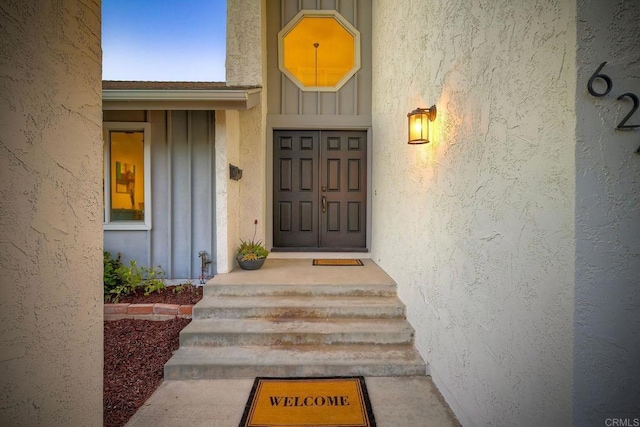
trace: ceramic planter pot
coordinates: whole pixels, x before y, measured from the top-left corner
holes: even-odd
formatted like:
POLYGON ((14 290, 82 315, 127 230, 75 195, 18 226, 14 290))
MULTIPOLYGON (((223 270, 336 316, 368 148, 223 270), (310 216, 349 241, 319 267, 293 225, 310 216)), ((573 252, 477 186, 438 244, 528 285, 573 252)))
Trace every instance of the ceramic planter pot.
POLYGON ((251 260, 242 260, 241 257, 237 257, 237 259, 238 263, 243 270, 257 270, 261 268, 266 260, 266 258, 251 260))

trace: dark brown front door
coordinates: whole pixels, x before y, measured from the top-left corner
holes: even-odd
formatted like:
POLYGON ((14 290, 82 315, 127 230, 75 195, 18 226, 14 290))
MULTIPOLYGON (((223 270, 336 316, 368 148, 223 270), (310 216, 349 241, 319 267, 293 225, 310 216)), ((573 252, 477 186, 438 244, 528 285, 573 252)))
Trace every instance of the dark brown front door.
POLYGON ((366 131, 274 131, 274 249, 356 251, 366 249, 366 150, 366 131))

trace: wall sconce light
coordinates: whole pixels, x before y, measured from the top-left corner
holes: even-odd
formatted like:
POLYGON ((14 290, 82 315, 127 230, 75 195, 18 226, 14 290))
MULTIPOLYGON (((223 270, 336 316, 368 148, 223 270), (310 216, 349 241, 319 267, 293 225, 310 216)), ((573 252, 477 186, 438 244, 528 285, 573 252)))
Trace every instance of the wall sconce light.
POLYGON ((408 144, 422 144, 429 143, 429 122, 433 121, 436 117, 437 110, 435 104, 429 108, 418 108, 408 114, 408 135, 409 137, 408 144))

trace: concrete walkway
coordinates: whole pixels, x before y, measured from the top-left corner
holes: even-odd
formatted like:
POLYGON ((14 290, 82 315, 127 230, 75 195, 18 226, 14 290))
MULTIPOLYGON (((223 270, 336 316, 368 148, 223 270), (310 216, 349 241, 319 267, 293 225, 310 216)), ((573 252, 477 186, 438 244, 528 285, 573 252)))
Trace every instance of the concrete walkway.
MULTIPOLYGON (((187 425, 193 427, 238 427, 253 384, 254 379, 220 379, 218 380, 182 380, 164 381, 147 402, 143 405, 127 424, 128 427, 168 427, 187 425)), ((376 422, 378 427, 426 427, 459 426, 459 424, 435 387, 429 377, 367 377, 365 380, 376 422)))
MULTIPOLYGON (((263 268, 256 271, 235 270, 228 274, 218 275, 207 283, 204 293, 206 298, 218 301, 230 296, 235 298, 276 297, 282 299, 304 296, 322 299, 325 295, 332 295, 335 301, 339 301, 338 295, 344 295, 353 300, 360 296, 369 297, 396 295, 396 284, 386 273, 371 260, 363 259, 364 267, 313 267, 310 259, 268 259, 263 268)), ((256 375, 246 375, 250 378, 219 377, 215 379, 200 379, 196 380, 180 378, 165 381, 131 419, 127 426, 142 426, 157 427, 181 425, 216 427, 235 427, 239 425, 256 375)), ((457 421, 428 376, 369 376, 365 373, 365 379, 377 425, 381 427, 423 427, 458 426, 457 421)), ((301 355, 296 353, 295 359, 300 359, 301 355)))

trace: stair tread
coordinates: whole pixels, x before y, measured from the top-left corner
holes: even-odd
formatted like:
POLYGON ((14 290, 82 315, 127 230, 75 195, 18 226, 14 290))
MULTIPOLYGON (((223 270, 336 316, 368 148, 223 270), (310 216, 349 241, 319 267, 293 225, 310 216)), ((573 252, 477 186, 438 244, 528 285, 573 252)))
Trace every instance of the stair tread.
POLYGON ((194 307, 198 308, 221 307, 270 307, 274 308, 279 307, 330 307, 383 306, 403 306, 402 302, 395 296, 346 297, 342 296, 251 296, 209 296, 204 298, 194 307))
POLYGON ((284 319, 195 319, 182 330, 184 334, 206 333, 317 333, 413 333, 413 327, 404 319, 352 319, 336 318, 302 319, 298 318, 284 319))
POLYGON ((357 345, 310 345, 288 346, 233 346, 204 348, 200 347, 181 347, 167 363, 166 367, 185 365, 248 366, 269 366, 273 365, 286 366, 311 365, 320 363, 326 365, 374 365, 385 363, 416 365, 423 366, 424 362, 415 348, 409 344, 384 346, 359 344, 357 345))
POLYGON ((204 296, 223 295, 236 296, 255 295, 271 295, 275 296, 292 295, 346 295, 344 296, 372 295, 395 296, 397 291, 397 285, 390 283, 334 284, 336 283, 312 284, 271 283, 269 284, 225 284, 205 285, 204 292, 204 296))
POLYGON ((298 287, 302 286, 309 287, 333 287, 331 288, 360 287, 366 288, 371 287, 386 287, 396 289, 397 287, 396 282, 368 282, 360 281, 349 283, 339 283, 324 281, 308 283, 303 280, 292 282, 284 282, 258 283, 210 283, 205 285, 205 288, 212 289, 220 287, 239 287, 251 286, 268 288, 269 287, 298 287))

